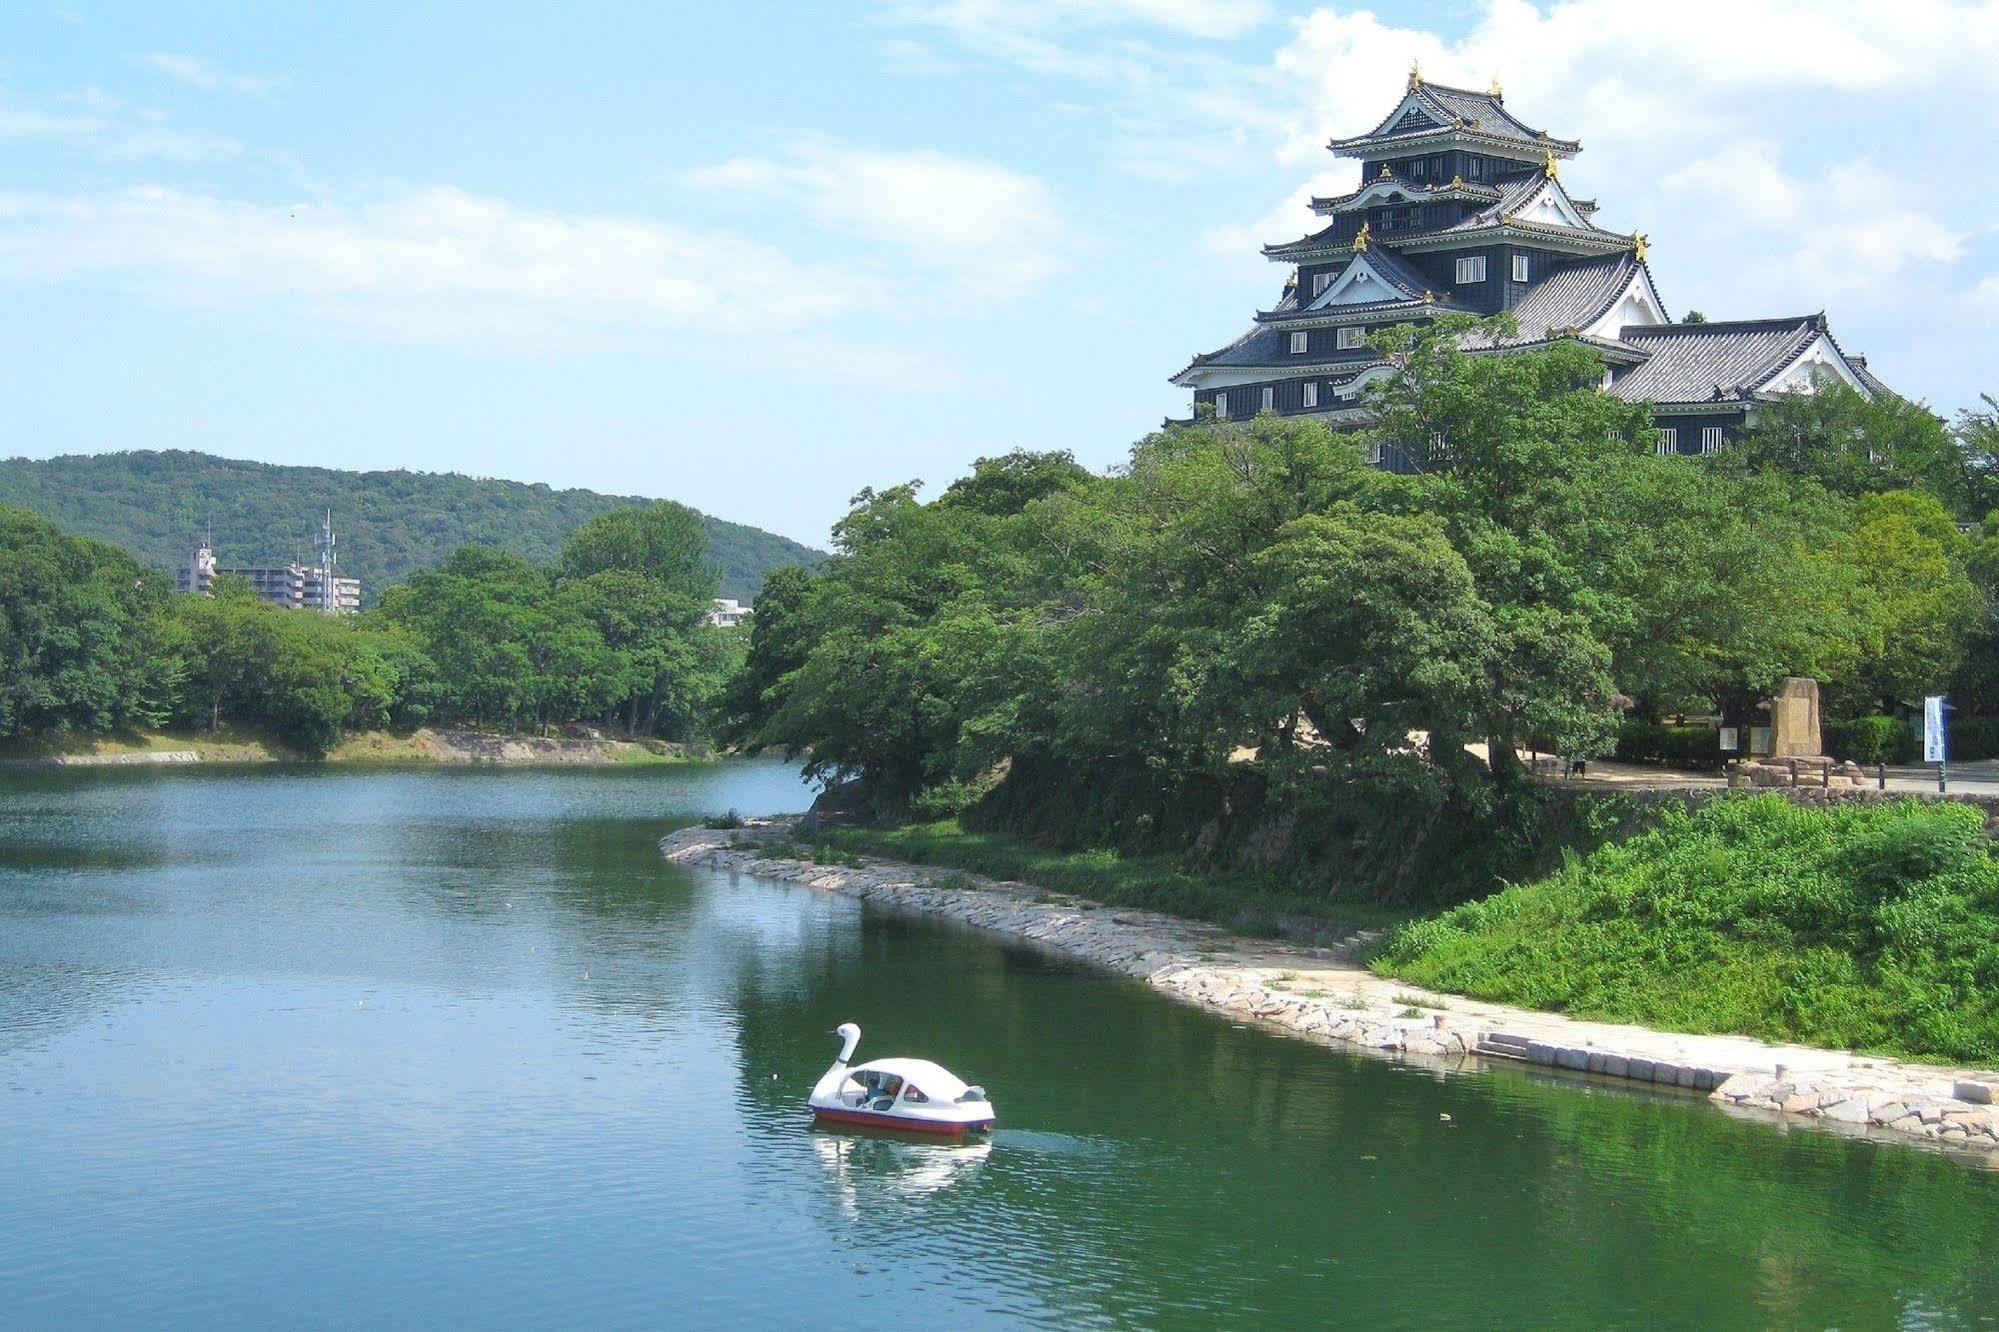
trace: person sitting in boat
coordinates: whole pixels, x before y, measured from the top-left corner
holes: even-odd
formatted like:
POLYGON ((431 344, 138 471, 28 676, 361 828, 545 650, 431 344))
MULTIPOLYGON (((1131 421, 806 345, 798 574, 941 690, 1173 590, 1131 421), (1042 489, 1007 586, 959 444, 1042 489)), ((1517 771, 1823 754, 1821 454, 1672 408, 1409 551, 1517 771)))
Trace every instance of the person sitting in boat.
POLYGON ((893 1104, 902 1087, 902 1078, 890 1074, 881 1081, 871 1108, 879 1110, 888 1110, 893 1104))

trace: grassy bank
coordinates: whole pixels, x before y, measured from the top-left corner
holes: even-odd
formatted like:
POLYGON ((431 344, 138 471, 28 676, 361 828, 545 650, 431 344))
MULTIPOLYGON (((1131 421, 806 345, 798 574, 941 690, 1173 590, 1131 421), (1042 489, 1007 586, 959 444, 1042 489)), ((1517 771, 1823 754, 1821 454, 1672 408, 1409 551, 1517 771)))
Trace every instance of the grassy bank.
POLYGON ((296 752, 256 730, 228 724, 217 730, 181 731, 124 731, 101 735, 66 734, 29 740, 15 739, 0 747, 0 758, 18 761, 31 761, 58 758, 85 759, 172 752, 193 752, 204 762, 259 762, 298 759, 296 752))
POLYGON ((1554 874, 1398 929, 1373 959, 1376 971, 1428 987, 1591 1019, 1972 1063, 1999 1061, 1999 869, 1978 808, 1909 800, 1803 809, 1775 796, 1714 801, 1693 812, 1668 810, 1651 831, 1569 860, 1554 874))
POLYGON ((1182 871, 1167 858, 1121 856, 1110 850, 1055 851, 1014 836, 965 829, 955 819, 887 828, 840 828, 827 831, 820 840, 834 848, 1020 881, 1112 905, 1146 909, 1222 924, 1240 933, 1260 935, 1331 933, 1342 929, 1379 927, 1407 920, 1407 913, 1374 906, 1328 902, 1324 896, 1287 891, 1282 880, 1251 875, 1182 871))
MULTIPOLYGON (((658 741, 595 740, 420 729, 412 732, 366 731, 347 733, 322 757, 325 762, 347 764, 491 764, 503 766, 600 766, 671 765, 713 761, 709 751, 690 754, 682 747, 658 741)), ((116 759, 130 755, 192 751, 204 763, 301 762, 312 758, 257 730, 228 724, 217 730, 130 731, 103 735, 67 735, 31 741, 14 741, 0 748, 0 761, 31 762, 53 759, 116 759)))

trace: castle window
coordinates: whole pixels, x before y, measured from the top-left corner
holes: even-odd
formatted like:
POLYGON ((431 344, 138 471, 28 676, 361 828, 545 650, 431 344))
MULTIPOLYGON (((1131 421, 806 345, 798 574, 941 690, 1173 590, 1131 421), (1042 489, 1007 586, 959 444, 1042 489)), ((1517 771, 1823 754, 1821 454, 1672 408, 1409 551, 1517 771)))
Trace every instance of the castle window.
POLYGON ((1332 279, 1332 273, 1321 272, 1313 275, 1311 282, 1311 290, 1314 297, 1321 296, 1330 284, 1332 279))
POLYGON ((1417 179, 1422 179, 1426 176, 1427 164, 1424 159, 1416 159, 1412 164, 1412 176, 1417 179))
POLYGON ((1302 405, 1306 408, 1315 408, 1318 404, 1318 383, 1308 381, 1302 385, 1302 405))
POLYGON ((1304 354, 1308 348, 1308 334, 1303 331, 1294 331, 1289 336, 1289 351, 1295 355, 1304 354))
POLYGON ((1261 410, 1268 411, 1273 410, 1275 406, 1275 391, 1273 386, 1264 386, 1261 391, 1261 410))
POLYGON ((1215 413, 1217 419, 1226 420, 1229 415, 1229 394, 1225 391, 1218 391, 1214 397, 1215 413))
POLYGON ((1486 261, 1483 255, 1458 258, 1456 262, 1455 279, 1458 286, 1484 282, 1486 275, 1486 261))
POLYGON ((1469 159, 1468 166, 1468 172, 1469 178, 1475 181, 1483 179, 1485 172, 1485 159, 1474 156, 1469 159))
POLYGON ((1336 330, 1336 347, 1341 350, 1352 350, 1364 346, 1366 329, 1360 325, 1350 327, 1342 327, 1336 330))
POLYGON ((1701 452, 1705 455, 1711 455, 1718 454, 1721 450, 1723 439, 1723 428, 1718 426, 1711 426, 1702 428, 1701 439, 1701 452))
POLYGON ((1677 428, 1665 428, 1660 430, 1657 448, 1659 456, 1671 456, 1678 452, 1677 428))
POLYGON ((1512 261, 1512 271, 1513 281, 1523 283, 1529 281, 1530 265, 1529 255, 1514 255, 1512 261))

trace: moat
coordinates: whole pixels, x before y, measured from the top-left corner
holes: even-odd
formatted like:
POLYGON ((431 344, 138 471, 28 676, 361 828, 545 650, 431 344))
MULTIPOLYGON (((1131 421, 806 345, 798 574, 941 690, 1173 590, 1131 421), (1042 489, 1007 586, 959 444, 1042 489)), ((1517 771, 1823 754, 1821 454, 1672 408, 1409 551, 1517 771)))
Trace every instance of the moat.
POLYGON ((767 762, 704 767, 564 772, 270 768, 0 773, 0 1162, 9 1222, 0 1232, 0 1326, 245 1326, 790 1324, 830 1316, 874 1323, 1119 1325, 1958 1326, 1999 1319, 1999 1175, 1932 1153, 1735 1119, 1677 1095, 1581 1087, 1510 1068, 1456 1076, 1325 1050, 1169 1003, 1139 985, 963 930, 799 888, 662 863, 658 837, 713 812, 795 810, 808 798, 791 770, 767 762), (989 1145, 969 1149, 812 1132, 800 1104, 847 1018, 863 1024, 871 1053, 931 1057, 990 1088, 1002 1117, 989 1145))

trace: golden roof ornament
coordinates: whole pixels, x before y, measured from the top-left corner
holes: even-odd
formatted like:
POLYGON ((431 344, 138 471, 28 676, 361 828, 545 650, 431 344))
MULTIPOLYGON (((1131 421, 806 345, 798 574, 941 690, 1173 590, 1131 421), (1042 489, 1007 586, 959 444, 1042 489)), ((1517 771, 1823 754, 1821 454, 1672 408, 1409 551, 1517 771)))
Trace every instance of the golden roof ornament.
POLYGON ((1503 98, 1503 88, 1499 79, 1496 76, 1492 81, 1489 91, 1489 96, 1498 99, 1503 98))
POLYGON ((1407 91, 1412 93, 1418 91, 1423 85, 1423 81, 1420 68, 1420 62, 1412 60, 1411 68, 1408 76, 1407 91))
POLYGON ((1461 175, 1454 175, 1450 183, 1450 187, 1454 189, 1462 189, 1464 184, 1461 175))
POLYGON ((1545 149, 1544 154, 1543 170, 1549 180, 1557 180, 1559 175, 1559 165, 1556 158, 1551 149, 1545 149))
POLYGON ((1370 223, 1364 220, 1353 240, 1352 247, 1355 253, 1364 253, 1368 248, 1370 241, 1370 223))
POLYGON ((1649 238, 1641 233, 1634 232, 1632 236, 1633 251, 1636 259, 1641 263, 1645 261, 1649 250, 1649 238))
POLYGON ((1392 179, 1392 171, 1389 163, 1384 161, 1381 166, 1378 178, 1384 180, 1392 179))
POLYGON ((1423 294, 1422 301, 1426 304, 1431 304, 1435 302, 1435 295, 1433 291, 1427 290, 1423 294))

